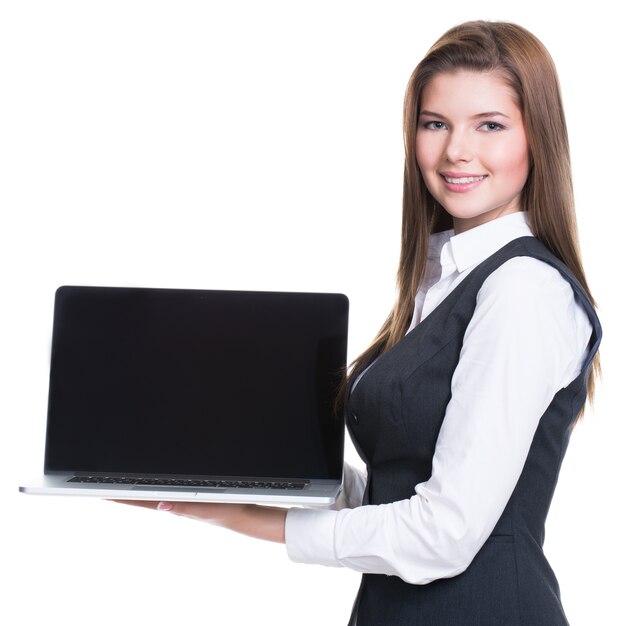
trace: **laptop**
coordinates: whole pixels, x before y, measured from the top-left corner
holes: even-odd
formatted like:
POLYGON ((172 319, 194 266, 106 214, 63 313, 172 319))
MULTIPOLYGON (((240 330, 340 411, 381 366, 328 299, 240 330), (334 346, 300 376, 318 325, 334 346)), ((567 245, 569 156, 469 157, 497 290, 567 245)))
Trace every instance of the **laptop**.
POLYGON ((344 425, 334 408, 335 397, 346 363, 349 300, 342 294, 65 286, 56 290, 43 479, 19 488, 27 494, 74 495, 121 499, 326 505, 334 502, 342 486, 344 425))

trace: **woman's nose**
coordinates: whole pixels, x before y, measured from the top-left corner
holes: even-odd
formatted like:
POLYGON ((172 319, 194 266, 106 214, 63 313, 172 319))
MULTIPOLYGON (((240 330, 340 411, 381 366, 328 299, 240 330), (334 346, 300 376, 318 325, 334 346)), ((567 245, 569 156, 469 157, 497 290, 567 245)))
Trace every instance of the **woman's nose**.
POLYGON ((457 162, 468 162, 472 160, 473 156, 473 150, 471 138, 469 137, 467 133, 460 130, 456 130, 449 133, 445 152, 445 156, 448 161, 452 163, 457 162))

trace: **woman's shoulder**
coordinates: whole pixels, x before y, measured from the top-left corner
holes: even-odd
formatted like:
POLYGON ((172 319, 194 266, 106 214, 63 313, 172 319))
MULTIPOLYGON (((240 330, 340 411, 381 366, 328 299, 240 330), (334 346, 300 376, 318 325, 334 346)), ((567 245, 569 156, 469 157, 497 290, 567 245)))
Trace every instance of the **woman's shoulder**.
POLYGON ((556 267, 545 261, 531 256, 518 256, 507 260, 489 275, 485 281, 484 285, 491 288, 495 287, 509 291, 516 291, 525 290, 539 293, 554 289, 565 294, 574 294, 570 281, 556 267))
POLYGON ((549 263, 531 256, 519 256, 507 260, 486 278, 477 296, 477 308, 486 307, 494 308, 514 317, 528 318, 530 314, 536 319, 550 317, 559 322, 574 329, 583 327, 585 333, 590 325, 587 313, 577 297, 571 283, 561 271, 549 263))
POLYGON ((503 345, 523 346, 539 342, 546 354, 556 354, 561 364, 559 370, 564 374, 560 382, 563 387, 581 371, 592 330, 592 324, 584 306, 579 300, 569 280, 556 267, 545 261, 529 256, 519 256, 507 260, 486 278, 477 294, 476 307, 467 332, 483 327, 503 345))

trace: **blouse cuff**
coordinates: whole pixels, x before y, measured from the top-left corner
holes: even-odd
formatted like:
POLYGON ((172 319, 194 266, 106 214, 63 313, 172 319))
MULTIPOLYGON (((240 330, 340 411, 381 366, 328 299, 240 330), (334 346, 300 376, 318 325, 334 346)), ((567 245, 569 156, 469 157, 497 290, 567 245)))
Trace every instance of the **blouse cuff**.
POLYGON ((335 523, 339 512, 331 510, 320 510, 300 508, 291 508, 286 515, 285 535, 287 554, 292 561, 301 563, 318 564, 336 567, 341 566, 335 555, 334 546, 334 535, 335 523))

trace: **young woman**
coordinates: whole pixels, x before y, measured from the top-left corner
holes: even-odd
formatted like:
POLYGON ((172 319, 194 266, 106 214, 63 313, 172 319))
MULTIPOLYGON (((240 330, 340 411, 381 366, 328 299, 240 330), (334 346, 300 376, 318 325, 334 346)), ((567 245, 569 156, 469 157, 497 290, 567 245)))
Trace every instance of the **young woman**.
POLYGON ((544 524, 572 427, 593 392, 601 331, 578 251, 566 129, 556 72, 548 52, 532 34, 514 23, 469 22, 450 29, 431 49, 410 78, 405 100, 405 170, 402 237, 397 303, 371 346, 353 364, 342 394, 347 427, 367 467, 367 477, 346 466, 343 495, 335 510, 281 509, 244 505, 137 503, 218 524, 260 538, 286 543, 289 556, 297 561, 349 567, 365 573, 350 623, 360 626, 525 624, 534 626, 567 624, 556 579, 542 551, 544 524))

